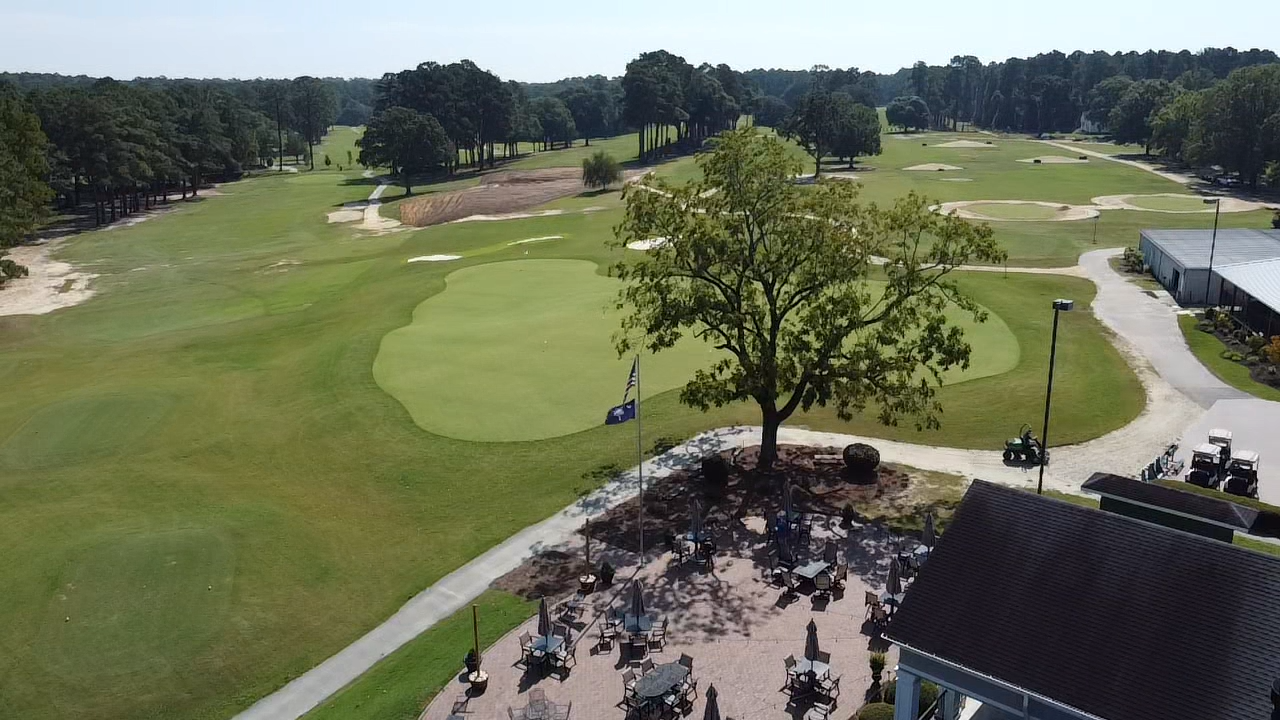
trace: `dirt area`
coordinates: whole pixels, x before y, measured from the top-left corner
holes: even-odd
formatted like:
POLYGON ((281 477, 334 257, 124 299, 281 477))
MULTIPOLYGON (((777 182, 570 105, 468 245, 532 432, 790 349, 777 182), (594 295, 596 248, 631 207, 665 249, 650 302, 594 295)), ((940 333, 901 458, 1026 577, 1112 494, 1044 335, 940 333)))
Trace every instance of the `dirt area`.
MULTIPOLYGON (((401 203, 401 221, 408 225, 422 227, 450 222, 474 216, 494 216, 518 213, 582 191, 581 169, 573 167, 522 171, 502 171, 485 175, 478 186, 457 191, 437 193, 401 203)), ((643 171, 627 172, 627 179, 640 175, 643 171)))

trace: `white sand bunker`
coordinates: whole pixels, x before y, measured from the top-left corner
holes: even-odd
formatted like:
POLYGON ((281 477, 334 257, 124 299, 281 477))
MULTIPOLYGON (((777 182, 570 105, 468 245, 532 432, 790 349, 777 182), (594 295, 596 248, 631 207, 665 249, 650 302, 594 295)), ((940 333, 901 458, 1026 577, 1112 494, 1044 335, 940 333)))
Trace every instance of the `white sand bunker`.
POLYGON ((362 203, 346 206, 341 210, 334 211, 327 214, 327 219, 328 223, 343 223, 358 222, 362 220, 364 216, 364 209, 365 203, 362 203))
POLYGON ((946 215, 953 215, 966 219, 1003 222, 1046 222, 1069 221, 1091 219, 1099 215, 1098 209, 1090 206, 1078 206, 1040 201, 1012 200, 976 200, 974 201, 953 201, 930 207, 934 211, 946 215), (1037 208, 1044 208, 1051 212, 1038 212, 1029 208, 1025 217, 1018 211, 1011 211, 1007 216, 983 213, 982 207, 993 205, 1030 206, 1037 208))
POLYGON ((946 182, 971 182, 974 180, 972 178, 960 177, 949 177, 945 178, 938 178, 938 180, 946 182))
POLYGON ((905 171, 954 171, 963 170, 963 167, 940 163, 926 163, 903 168, 905 171))
POLYGON ((0 316, 17 315, 39 315, 79 304, 93 296, 95 291, 89 288, 90 283, 97 275, 76 270, 72 265, 52 259, 51 255, 60 243, 56 241, 35 245, 18 246, 10 250, 9 259, 28 268, 29 276, 7 281, 0 291, 0 316))
POLYGON ((441 262, 461 259, 462 256, 446 254, 433 254, 435 255, 420 256, 408 259, 407 263, 430 262, 441 262))
POLYGON ((1032 164, 1088 164, 1087 158, 1074 158, 1065 156, 1049 155, 1022 159, 1017 160, 1016 162, 1032 164))
POLYGON ((452 223, 498 221, 556 216, 564 214, 564 210, 557 209, 532 212, 518 212, 486 215, 482 214, 473 215, 450 221, 452 223))
MULTIPOLYGON (((1205 196, 1176 193, 1157 193, 1155 194, 1127 194, 1095 197, 1091 201, 1101 209, 1117 209, 1178 214, 1213 213, 1215 209, 1214 204, 1204 204, 1205 196), (1145 207, 1128 202, 1137 198, 1171 198, 1181 202, 1182 208, 1145 207)), ((1220 210, 1225 213, 1246 212, 1257 210, 1278 210, 1276 204, 1246 200, 1233 197, 1219 197, 1220 210)))
POLYGON ((627 244, 627 249, 642 251, 649 251, 664 246, 669 243, 669 239, 664 237, 658 237, 649 239, 633 241, 627 244))
POLYGON ((531 238, 514 241, 507 243, 510 246, 534 243, 559 239, 563 239, 563 236, 559 235, 550 235, 552 236, 547 236, 531 238))
POLYGON ((967 140, 958 140, 940 144, 933 147, 948 148, 986 149, 993 149, 997 146, 991 142, 983 142, 967 140))

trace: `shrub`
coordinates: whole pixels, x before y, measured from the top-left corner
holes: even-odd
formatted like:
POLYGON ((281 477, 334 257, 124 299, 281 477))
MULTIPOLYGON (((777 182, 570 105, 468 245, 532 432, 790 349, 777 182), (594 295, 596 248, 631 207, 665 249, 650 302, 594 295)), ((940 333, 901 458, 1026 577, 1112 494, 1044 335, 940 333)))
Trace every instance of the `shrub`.
POLYGON ((887 703, 870 703, 859 710, 857 714, 857 720, 893 720, 894 716, 894 706, 887 703))
POLYGON ((881 677, 887 661, 887 657, 884 653, 874 652, 870 654, 869 665, 873 681, 878 684, 881 677))
POLYGON ((17 263, 5 257, 7 253, 0 249, 0 286, 3 286, 6 280, 28 276, 28 268, 17 263))
POLYGON ((609 185, 618 182, 621 178, 622 172, 620 163, 612 156, 602 151, 598 151, 590 157, 583 160, 582 167, 582 180, 584 185, 591 188, 607 189, 609 185))
POLYGON ((598 573, 598 579, 601 587, 609 587, 616 573, 615 568, 607 561, 603 561, 600 566, 598 573))
POLYGON ((847 468, 856 473, 869 473, 874 471, 880 463, 880 454, 874 447, 861 443, 855 443, 845 447, 843 451, 843 459, 847 468))
POLYGON ((1276 229, 1280 229, 1280 210, 1277 210, 1274 215, 1271 221, 1272 227, 1276 229))
MULTIPOLYGON (((919 707, 920 712, 927 710, 938 698, 941 692, 939 687, 935 683, 925 680, 921 684, 919 707)), ((882 687, 878 697, 880 701, 892 705, 896 700, 896 680, 887 683, 882 687)))
POLYGON ((1268 361, 1274 364, 1280 364, 1280 336, 1272 336, 1269 344, 1264 347, 1264 354, 1268 361))
POLYGON ((1246 343, 1250 351, 1255 354, 1260 353, 1262 350, 1268 343, 1267 339, 1261 335, 1255 335, 1257 334, 1248 336, 1246 343))
POLYGON ((727 484, 729 479, 730 469, 728 461, 720 455, 714 455, 704 458, 701 462, 701 468, 704 480, 710 485, 721 487, 727 484))
POLYGON ((1142 273, 1144 269, 1144 261, 1142 253, 1136 247, 1125 247, 1120 263, 1122 269, 1131 273, 1142 273))
POLYGON ((1243 356, 1237 352, 1229 350, 1225 350, 1219 355, 1225 359, 1234 362, 1239 362, 1243 360, 1243 356))

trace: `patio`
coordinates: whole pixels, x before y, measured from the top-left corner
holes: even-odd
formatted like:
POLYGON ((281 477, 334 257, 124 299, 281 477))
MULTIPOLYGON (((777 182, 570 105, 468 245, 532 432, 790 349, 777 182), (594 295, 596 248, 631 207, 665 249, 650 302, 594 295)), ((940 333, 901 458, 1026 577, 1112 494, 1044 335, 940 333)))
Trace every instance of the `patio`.
MULTIPOLYGON (((483 668, 490 676, 485 693, 459 702, 468 689, 461 673, 422 713, 423 720, 448 720, 456 708, 458 717, 485 720, 505 718, 529 705, 529 690, 539 688, 550 703, 572 707, 572 717, 585 720, 624 719, 624 673, 629 670, 641 677, 640 663, 647 659, 659 667, 689 657, 698 694, 682 715, 702 718, 708 687, 715 685, 721 717, 739 720, 795 720, 806 716, 810 701, 789 706, 787 657, 805 657, 807 626, 813 620, 831 678, 839 678, 839 702, 831 717, 845 718, 858 710, 871 684, 869 661, 872 647, 887 647, 874 640, 864 599, 868 594, 882 595, 899 543, 884 528, 874 525, 840 528, 836 517, 817 515, 812 524, 807 555, 820 559, 829 540, 849 567, 843 590, 815 598, 813 583, 801 582, 794 595, 772 581, 765 519, 750 517, 710 529, 718 545, 713 564, 682 563, 669 549, 649 554, 649 563, 635 573, 636 555, 611 547, 603 550, 620 569, 612 586, 587 596, 579 617, 568 620, 576 661, 563 673, 523 667, 521 635, 538 636, 538 617, 532 618, 483 652, 483 668), (615 610, 626 611, 632 600, 633 579, 642 586, 645 612, 668 621, 664 643, 636 656, 623 647, 624 634, 607 646, 599 643, 599 631, 606 616, 615 610)), ((553 620, 567 598, 551 598, 553 620)), ((581 546, 556 549, 581 555, 581 546)))

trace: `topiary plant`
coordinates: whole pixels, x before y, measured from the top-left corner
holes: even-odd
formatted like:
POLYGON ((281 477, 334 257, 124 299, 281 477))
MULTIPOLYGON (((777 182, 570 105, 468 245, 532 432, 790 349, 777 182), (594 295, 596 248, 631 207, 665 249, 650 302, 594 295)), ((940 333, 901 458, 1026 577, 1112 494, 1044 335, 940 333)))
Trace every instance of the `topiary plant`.
POLYGON ((894 716, 894 706, 887 703, 871 703, 864 706, 857 712, 857 720, 893 720, 894 716))
POLYGON ((872 652, 869 658, 869 667, 871 672, 873 683, 877 685, 881 682, 883 671, 886 665, 887 658, 884 653, 876 652, 872 652))
POLYGON ((597 573, 601 587, 606 587, 610 586, 616 573, 615 568, 606 560, 601 563, 598 573, 597 573))
POLYGON ((855 473, 864 474, 875 471, 880 463, 880 453, 872 446, 861 443, 855 443, 845 447, 843 451, 843 459, 847 468, 855 473))

